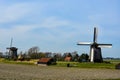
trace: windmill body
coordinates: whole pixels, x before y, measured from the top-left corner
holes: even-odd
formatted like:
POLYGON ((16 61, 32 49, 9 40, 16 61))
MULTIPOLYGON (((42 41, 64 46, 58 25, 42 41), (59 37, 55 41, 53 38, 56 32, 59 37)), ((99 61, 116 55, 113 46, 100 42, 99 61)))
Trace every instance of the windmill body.
POLYGON ((89 56, 90 62, 102 62, 103 61, 101 52, 101 48, 100 47, 96 47, 93 45, 91 45, 90 48, 90 58, 89 56))
POLYGON ((12 43, 13 39, 11 39, 10 47, 6 48, 7 49, 9 50, 9 55, 11 59, 17 59, 17 52, 18 48, 14 47, 12 47, 12 43))
POLYGON ((94 33, 93 42, 78 42, 77 45, 86 45, 90 46, 90 53, 89 58, 90 62, 103 62, 102 56, 101 47, 108 47, 108 48, 112 47, 112 44, 101 44, 97 43, 97 29, 95 26, 94 31, 94 33))

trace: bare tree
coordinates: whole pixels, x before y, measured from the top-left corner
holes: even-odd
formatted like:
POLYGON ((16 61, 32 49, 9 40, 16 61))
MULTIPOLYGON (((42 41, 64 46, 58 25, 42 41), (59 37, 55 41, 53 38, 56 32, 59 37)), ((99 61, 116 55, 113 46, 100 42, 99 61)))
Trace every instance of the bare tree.
POLYGON ((78 61, 79 57, 78 53, 76 52, 78 51, 75 51, 71 53, 72 57, 73 62, 74 61, 78 61))
POLYGON ((3 53, 1 51, 0 53, 0 58, 2 58, 3 57, 3 53))
POLYGON ((35 46, 33 47, 28 50, 28 54, 34 53, 38 53, 40 49, 38 48, 40 47, 35 46))
POLYGON ((28 54, 30 57, 35 59, 38 58, 38 54, 40 49, 38 48, 40 47, 35 46, 33 47, 28 50, 28 54))

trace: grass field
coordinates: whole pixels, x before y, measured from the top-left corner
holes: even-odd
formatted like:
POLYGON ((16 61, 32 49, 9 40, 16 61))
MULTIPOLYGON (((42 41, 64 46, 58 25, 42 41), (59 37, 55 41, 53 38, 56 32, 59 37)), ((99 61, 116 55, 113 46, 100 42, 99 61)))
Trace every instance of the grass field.
POLYGON ((66 67, 68 63, 69 65, 70 63, 70 67, 83 68, 102 68, 111 69, 115 69, 115 65, 117 64, 110 63, 112 64, 100 63, 92 63, 86 62, 82 63, 76 62, 57 62, 57 65, 54 66, 62 67, 66 67))
MULTIPOLYGON (((70 67, 79 68, 98 68, 111 69, 115 69, 115 65, 119 63, 120 63, 120 60, 106 60, 110 62, 111 63, 97 63, 83 62, 82 63, 76 62, 69 62, 61 61, 57 61, 57 64, 56 65, 52 65, 50 66, 63 67, 67 67, 67 63, 68 65, 69 63, 70 67)), ((14 64, 18 64, 31 65, 36 65, 34 63, 38 61, 39 60, 35 59, 30 61, 11 61, 4 59, 0 59, 0 63, 5 63, 14 64)))

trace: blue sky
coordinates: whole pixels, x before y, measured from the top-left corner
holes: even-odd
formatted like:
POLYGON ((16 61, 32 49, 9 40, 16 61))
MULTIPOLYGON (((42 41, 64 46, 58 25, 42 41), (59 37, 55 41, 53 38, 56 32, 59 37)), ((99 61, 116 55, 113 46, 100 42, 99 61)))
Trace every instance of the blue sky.
POLYGON ((98 43, 109 43, 113 44, 113 47, 109 49, 110 48, 102 48, 102 52, 103 57, 120 57, 120 34, 120 1, 118 0, 0 0, 0 33, 1 31, 0 38, 0 51, 5 52, 7 47, 9 46, 11 37, 13 37, 13 46, 19 47, 19 51, 26 51, 30 48, 34 46, 38 46, 42 52, 60 52, 60 53, 77 51, 80 54, 84 52, 89 54, 89 46, 77 46, 76 43, 80 41, 91 42, 93 41, 93 29, 94 27, 98 27, 98 43))

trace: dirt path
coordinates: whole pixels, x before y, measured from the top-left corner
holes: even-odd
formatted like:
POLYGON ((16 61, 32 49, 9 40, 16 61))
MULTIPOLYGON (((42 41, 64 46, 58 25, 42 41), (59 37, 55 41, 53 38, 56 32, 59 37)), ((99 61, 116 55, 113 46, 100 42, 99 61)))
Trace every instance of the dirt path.
POLYGON ((7 64, 0 63, 0 80, 84 80, 99 79, 117 79, 119 78, 120 80, 120 70, 102 69, 85 69, 73 68, 57 67, 43 67, 39 66, 23 65, 7 64))

